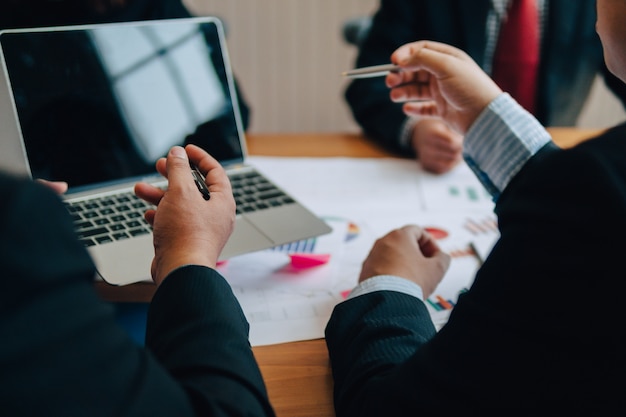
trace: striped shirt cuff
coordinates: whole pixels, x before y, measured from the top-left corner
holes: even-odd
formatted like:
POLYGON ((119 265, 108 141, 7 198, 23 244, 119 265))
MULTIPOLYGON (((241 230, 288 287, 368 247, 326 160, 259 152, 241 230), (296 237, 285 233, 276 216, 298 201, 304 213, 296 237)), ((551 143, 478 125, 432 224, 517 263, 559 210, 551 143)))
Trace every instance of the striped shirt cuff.
POLYGON ((507 93, 503 93, 493 100, 477 119, 467 133, 464 140, 464 157, 470 168, 474 171, 478 178, 492 195, 496 199, 512 179, 532 156, 551 140, 550 135, 540 123, 529 113, 525 110, 507 93))
POLYGON ((390 275, 379 275, 365 280, 358 284, 350 293, 347 297, 346 300, 377 291, 394 291, 413 296, 423 301, 423 291, 419 285, 406 279, 390 275))

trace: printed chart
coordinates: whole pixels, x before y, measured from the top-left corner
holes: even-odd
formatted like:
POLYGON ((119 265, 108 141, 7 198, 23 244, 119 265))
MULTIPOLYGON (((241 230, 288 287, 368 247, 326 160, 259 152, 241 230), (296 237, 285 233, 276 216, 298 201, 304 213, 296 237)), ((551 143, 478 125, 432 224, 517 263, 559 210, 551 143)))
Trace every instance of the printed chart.
POLYGON ((334 307, 345 299, 356 285, 362 264, 375 241, 393 229, 409 224, 416 224, 426 229, 452 258, 450 267, 436 291, 425 303, 437 329, 445 324, 461 293, 470 289, 480 263, 475 251, 478 241, 488 242, 486 252, 499 236, 492 201, 468 168, 463 165, 448 175, 434 176, 423 172, 414 161, 394 159, 310 158, 286 158, 254 157, 250 161, 279 185, 325 220, 334 229, 331 234, 233 258, 219 267, 231 285, 250 324, 250 341, 253 346, 319 338, 324 337, 324 329, 334 307), (297 258, 312 261, 299 264, 293 261, 297 258))

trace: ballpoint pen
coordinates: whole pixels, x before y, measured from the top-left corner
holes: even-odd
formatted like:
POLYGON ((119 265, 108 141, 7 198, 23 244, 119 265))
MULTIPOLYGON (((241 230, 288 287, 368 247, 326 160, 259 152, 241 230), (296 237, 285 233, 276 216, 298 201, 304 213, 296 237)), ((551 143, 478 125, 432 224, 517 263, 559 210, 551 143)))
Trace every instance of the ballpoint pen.
POLYGON ((190 166, 194 181, 198 189, 202 195, 205 200, 210 200, 210 193, 205 181, 205 178, 195 166, 190 162, 190 166))
POLYGON ((383 65, 379 65, 359 68, 342 72, 342 75, 349 78, 368 78, 384 76, 391 72, 397 72, 401 70, 400 67, 394 64, 385 64, 383 65))

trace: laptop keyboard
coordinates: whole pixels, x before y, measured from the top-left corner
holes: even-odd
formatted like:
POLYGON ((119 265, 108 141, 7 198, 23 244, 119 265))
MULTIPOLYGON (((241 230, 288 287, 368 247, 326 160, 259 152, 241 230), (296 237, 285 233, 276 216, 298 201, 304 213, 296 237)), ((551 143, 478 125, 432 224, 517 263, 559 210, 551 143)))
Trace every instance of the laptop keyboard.
POLYGON ((142 215, 151 205, 138 198, 134 193, 129 192, 116 195, 100 197, 88 200, 66 203, 68 210, 73 218, 76 231, 80 240, 87 246, 102 244, 150 233, 152 228, 142 215))
POLYGON ((229 175, 237 208, 237 214, 248 213, 273 207, 294 203, 295 201, 255 170, 243 173, 229 175))
MULTIPOLYGON (((76 231, 80 240, 87 246, 104 244, 152 232, 151 227, 143 217, 144 211, 152 206, 137 197, 132 191, 125 193, 73 202, 66 202, 67 208, 73 218, 76 231)), ((249 213, 296 202, 258 172, 250 171, 245 173, 231 174, 230 179, 234 197, 236 201, 236 214, 249 213)))

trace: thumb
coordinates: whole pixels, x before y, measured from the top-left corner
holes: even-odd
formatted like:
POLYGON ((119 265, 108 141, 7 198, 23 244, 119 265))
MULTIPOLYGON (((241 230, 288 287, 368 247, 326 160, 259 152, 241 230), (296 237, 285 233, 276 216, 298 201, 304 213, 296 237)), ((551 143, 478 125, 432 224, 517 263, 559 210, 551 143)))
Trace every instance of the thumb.
POLYGON ((168 188, 178 188, 189 182, 191 174, 189 160, 185 149, 179 146, 173 146, 167 156, 166 167, 168 182, 169 183, 168 188))
POLYGON ((434 259, 440 266, 445 272, 449 267, 451 260, 450 255, 443 251, 438 244, 434 238, 425 230, 421 229, 418 238, 418 244, 422 252, 426 257, 434 259))
POLYGON ((450 265, 452 257, 447 253, 443 251, 439 250, 432 258, 436 259, 439 266, 444 272, 447 271, 450 265))

